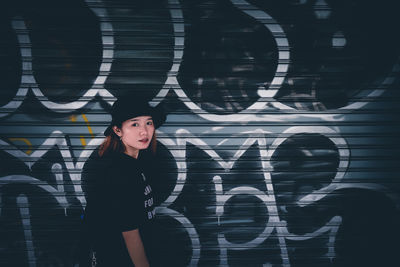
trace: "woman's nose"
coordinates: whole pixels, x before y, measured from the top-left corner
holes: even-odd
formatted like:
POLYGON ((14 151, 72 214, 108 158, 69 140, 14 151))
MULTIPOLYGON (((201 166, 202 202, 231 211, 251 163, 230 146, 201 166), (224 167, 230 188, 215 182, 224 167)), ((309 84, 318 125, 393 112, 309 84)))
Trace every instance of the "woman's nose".
POLYGON ((143 135, 147 134, 147 130, 146 127, 141 127, 140 132, 141 135, 143 135))

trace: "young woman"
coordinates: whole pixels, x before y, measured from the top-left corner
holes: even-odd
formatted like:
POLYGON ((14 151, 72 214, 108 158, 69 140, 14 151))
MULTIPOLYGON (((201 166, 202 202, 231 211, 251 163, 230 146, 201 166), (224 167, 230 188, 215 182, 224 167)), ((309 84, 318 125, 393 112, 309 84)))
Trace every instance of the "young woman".
POLYGON ((119 99, 114 104, 111 111, 112 119, 111 123, 104 133, 106 137, 99 149, 99 157, 87 162, 83 171, 87 178, 87 204, 83 220, 83 231, 87 245, 91 250, 89 258, 84 248, 80 257, 81 266, 117 266, 122 267, 129 266, 144 267, 157 265, 157 238, 154 234, 154 201, 148 175, 151 169, 147 167, 151 163, 150 150, 154 153, 156 144, 155 131, 166 119, 163 112, 157 108, 150 107, 146 101, 138 100, 119 99))

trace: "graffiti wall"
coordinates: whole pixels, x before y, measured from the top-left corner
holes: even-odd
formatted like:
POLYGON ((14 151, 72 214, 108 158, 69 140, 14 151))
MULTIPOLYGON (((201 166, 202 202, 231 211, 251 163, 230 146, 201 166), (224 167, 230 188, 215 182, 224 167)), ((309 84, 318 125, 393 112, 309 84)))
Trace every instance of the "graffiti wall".
POLYGON ((79 226, 86 203, 85 193, 86 161, 97 154, 97 150, 110 119, 110 107, 117 97, 129 98, 141 93, 153 106, 162 105, 168 114, 167 122, 157 130, 159 168, 163 175, 158 176, 153 188, 159 195, 157 218, 166 266, 319 266, 400 266, 399 252, 400 224, 399 139, 400 127, 399 58, 400 54, 399 17, 395 0, 368 1, 362 0, 180 0, 36 0, 14 0, 2 5, 0 20, 0 95, 0 266, 77 266, 79 226))

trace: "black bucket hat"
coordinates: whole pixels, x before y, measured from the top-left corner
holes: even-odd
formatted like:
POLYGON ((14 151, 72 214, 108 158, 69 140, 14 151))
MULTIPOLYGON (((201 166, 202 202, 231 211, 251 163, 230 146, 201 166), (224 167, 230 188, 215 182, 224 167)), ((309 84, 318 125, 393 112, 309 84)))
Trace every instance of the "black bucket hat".
POLYGON ((126 120, 136 117, 141 116, 151 116, 153 120, 155 128, 159 127, 164 123, 166 119, 166 115, 163 110, 160 104, 156 107, 151 107, 146 100, 137 97, 135 98, 122 98, 118 99, 114 103, 111 108, 111 112, 112 120, 110 124, 104 132, 104 135, 107 136, 113 132, 112 127, 116 125, 119 125, 126 120))

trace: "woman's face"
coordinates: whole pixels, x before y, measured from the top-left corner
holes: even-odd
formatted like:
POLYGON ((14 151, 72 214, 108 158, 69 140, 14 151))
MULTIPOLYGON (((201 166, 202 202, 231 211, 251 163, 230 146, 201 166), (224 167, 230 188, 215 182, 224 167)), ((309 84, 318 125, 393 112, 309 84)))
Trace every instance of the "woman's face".
POLYGON ((138 116, 125 121, 122 123, 121 128, 114 126, 113 129, 114 131, 121 139, 126 148, 126 153, 136 158, 140 149, 141 150, 148 148, 152 138, 155 130, 152 118, 151 116, 138 116))

